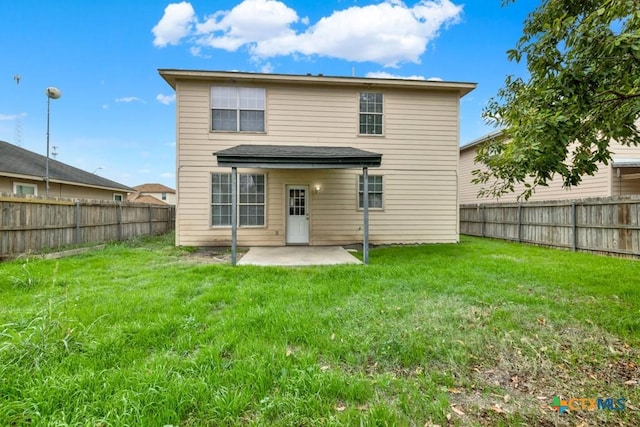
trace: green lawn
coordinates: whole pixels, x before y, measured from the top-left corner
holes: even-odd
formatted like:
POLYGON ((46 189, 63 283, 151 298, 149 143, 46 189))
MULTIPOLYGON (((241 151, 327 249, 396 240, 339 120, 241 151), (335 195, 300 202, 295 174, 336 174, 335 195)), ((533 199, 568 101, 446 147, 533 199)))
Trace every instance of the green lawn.
POLYGON ((467 237, 459 244, 380 248, 371 250, 371 265, 297 268, 243 267, 198 262, 190 250, 172 247, 172 235, 153 239, 108 246, 104 249, 60 260, 21 260, 0 264, 0 425, 201 426, 236 425, 566 425, 633 425, 640 421, 640 262, 467 237), (625 398, 625 410, 574 411, 560 416, 549 408, 554 398, 625 398))

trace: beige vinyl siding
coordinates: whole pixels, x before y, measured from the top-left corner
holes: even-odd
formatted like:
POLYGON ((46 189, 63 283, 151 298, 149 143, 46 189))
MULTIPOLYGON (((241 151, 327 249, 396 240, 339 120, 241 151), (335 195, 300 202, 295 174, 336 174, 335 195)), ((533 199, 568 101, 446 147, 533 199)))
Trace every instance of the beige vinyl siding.
MULTIPOLYGON (((573 199, 589 197, 604 197, 609 195, 609 170, 607 166, 603 166, 592 176, 585 176, 580 186, 574 187, 569 190, 562 187, 562 183, 558 180, 554 180, 550 182, 548 187, 538 186, 529 201, 573 199)), ((474 177, 471 172, 476 169, 482 169, 481 165, 477 165, 474 161, 476 153, 476 147, 471 147, 460 151, 459 188, 460 200, 460 204, 478 203, 511 202, 517 201, 518 195, 522 193, 525 189, 524 185, 516 185, 513 193, 507 194, 499 198, 498 200, 484 197, 477 196, 479 190, 485 186, 479 184, 475 185, 470 182, 474 177)))
MULTIPOLYGON (((49 193, 50 197, 57 197, 81 199, 92 200, 108 200, 113 201, 114 194, 121 194, 126 201, 127 191, 117 191, 101 189, 97 188, 50 182, 49 193)), ((0 178, 0 192, 7 193, 13 193, 13 185, 15 181, 22 184, 36 185, 37 189, 37 196, 45 196, 46 192, 46 182, 29 179, 5 176, 0 178)))
MULTIPOLYGON (((260 144, 326 146, 348 146, 383 154, 381 168, 370 168, 370 175, 384 175, 384 210, 370 210, 370 240, 373 244, 441 242, 457 242, 457 193, 456 170, 458 159, 458 93, 454 91, 417 91, 384 89, 384 136, 358 136, 358 104, 360 87, 319 87, 272 84, 266 86, 266 133, 210 132, 210 86, 216 83, 180 81, 176 86, 178 115, 177 240, 178 245, 210 246, 229 245, 231 232, 229 227, 211 227, 211 172, 229 173, 231 168, 217 168, 214 152, 240 144, 260 144)), ((309 187, 310 245, 347 244, 362 241, 363 213, 357 207, 357 176, 363 173, 361 169, 256 170, 240 169, 238 173, 264 173, 267 177, 266 226, 260 228, 238 228, 238 242, 240 246, 263 245, 284 245, 286 236, 285 194, 287 185, 305 185, 309 187), (314 194, 314 185, 322 185, 320 193, 314 194)))
MULTIPOLYGON (((635 171, 631 168, 622 169, 619 177, 616 169, 609 165, 600 164, 598 171, 592 176, 584 176, 580 185, 569 190, 564 189, 558 181, 550 182, 549 187, 539 187, 530 200, 538 200, 576 199, 591 197, 603 197, 619 195, 640 194, 640 170, 635 171)), ((459 183, 460 203, 470 203, 495 202, 495 200, 477 198, 477 192, 481 186, 471 184, 472 175, 470 171, 480 168, 473 162, 477 146, 461 147, 459 157, 460 162, 459 173, 459 183)), ((613 159, 640 159, 640 147, 620 145, 617 141, 611 141, 610 148, 613 159)), ((499 202, 511 202, 516 200, 516 194, 521 193, 523 186, 518 186, 513 194, 500 198, 499 202)), ((636 127, 640 128, 640 118, 636 123, 636 127)))
POLYGON ((621 176, 614 176, 612 179, 612 191, 613 195, 621 195, 640 194, 640 168, 632 168, 630 171, 624 171, 628 174, 621 174, 621 176))
POLYGON ((41 181, 35 181, 30 179, 10 177, 0 176, 0 193, 7 193, 11 194, 14 190, 14 183, 17 183, 31 185, 35 185, 37 188, 37 195, 45 195, 45 183, 41 181))
MULTIPOLYGON (((618 174, 617 168, 612 168, 611 172, 612 192, 613 195, 619 195, 640 194, 640 168, 622 168, 618 174)), ((625 159, 627 160, 636 159, 640 162, 640 147, 630 146, 626 146, 619 144, 612 145, 613 159, 625 159)), ((640 121, 638 121, 636 126, 640 127, 640 121)))

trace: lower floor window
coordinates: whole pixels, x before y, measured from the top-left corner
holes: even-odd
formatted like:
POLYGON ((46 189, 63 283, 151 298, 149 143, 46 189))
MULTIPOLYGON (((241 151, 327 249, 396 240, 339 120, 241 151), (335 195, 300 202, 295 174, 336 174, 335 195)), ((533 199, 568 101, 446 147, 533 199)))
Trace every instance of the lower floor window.
POLYGON ((212 180, 211 202, 212 206, 211 223, 214 226, 230 226, 232 221, 231 213, 232 205, 232 185, 237 185, 238 209, 238 224, 240 227, 265 226, 265 174, 238 174, 238 183, 232 183, 231 173, 213 173, 212 180))
POLYGON ((14 183, 14 194, 25 195, 37 195, 37 186, 32 184, 14 183))
MULTIPOLYGON (((383 177, 376 175, 370 176, 368 178, 368 204, 369 208, 373 208, 382 209, 383 205, 383 177)), ((360 175, 358 181, 359 186, 358 189, 358 207, 363 209, 363 177, 364 176, 360 175)))

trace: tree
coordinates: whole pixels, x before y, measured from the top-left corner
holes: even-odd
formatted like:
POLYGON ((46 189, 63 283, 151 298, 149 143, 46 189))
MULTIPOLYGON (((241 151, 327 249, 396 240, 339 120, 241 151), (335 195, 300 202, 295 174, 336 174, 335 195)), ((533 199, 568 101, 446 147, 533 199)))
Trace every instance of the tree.
MULTIPOLYGON (((636 122, 640 116, 640 0, 543 0, 542 4, 526 18, 522 35, 514 49, 507 52, 509 60, 519 62, 525 59, 530 78, 507 76, 504 86, 488 104, 483 113, 484 119, 504 129, 504 138, 496 138, 480 147, 476 158, 485 168, 474 171, 473 183, 490 184, 480 191, 480 195, 497 197, 513 191, 516 183, 525 183, 525 191, 519 196, 528 199, 538 186, 546 186, 551 179, 561 178, 565 188, 578 185, 584 175, 594 175, 600 163, 607 165, 611 158, 609 144, 612 138, 625 145, 639 145, 640 133, 636 122)), ((517 0, 502 0, 504 6, 517 0)))

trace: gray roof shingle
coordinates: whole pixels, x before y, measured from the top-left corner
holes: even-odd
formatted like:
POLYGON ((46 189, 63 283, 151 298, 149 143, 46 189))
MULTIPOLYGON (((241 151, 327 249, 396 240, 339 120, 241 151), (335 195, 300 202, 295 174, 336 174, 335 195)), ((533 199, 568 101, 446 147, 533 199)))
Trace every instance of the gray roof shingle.
MULTIPOLYGON (((44 179, 46 172, 46 156, 41 155, 22 148, 4 141, 0 141, 0 175, 7 174, 28 176, 34 179, 44 179)), ((53 159, 49 159, 49 176, 50 182, 58 182, 62 181, 87 186, 131 192, 135 190, 127 186, 88 172, 53 159)))
POLYGON ((220 166, 270 167, 279 168, 353 168, 366 166, 371 167, 378 167, 381 163, 381 154, 371 152, 350 147, 302 146, 270 145, 239 145, 214 153, 220 166))

